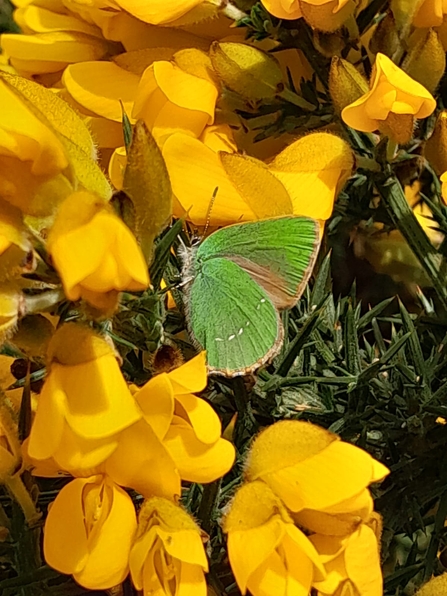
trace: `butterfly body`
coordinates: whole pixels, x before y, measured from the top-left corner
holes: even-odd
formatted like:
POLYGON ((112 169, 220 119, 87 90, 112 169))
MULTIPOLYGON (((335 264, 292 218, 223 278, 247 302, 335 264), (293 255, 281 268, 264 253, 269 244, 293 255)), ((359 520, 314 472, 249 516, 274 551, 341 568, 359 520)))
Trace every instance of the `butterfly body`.
POLYGON ((278 310, 292 307, 300 297, 312 271, 319 245, 319 223, 311 219, 291 216, 233 225, 219 230, 204 240, 200 246, 187 256, 185 266, 188 283, 188 324, 193 339, 207 351, 209 373, 220 374, 231 377, 246 374, 269 362, 280 350, 283 339, 283 330, 278 310))

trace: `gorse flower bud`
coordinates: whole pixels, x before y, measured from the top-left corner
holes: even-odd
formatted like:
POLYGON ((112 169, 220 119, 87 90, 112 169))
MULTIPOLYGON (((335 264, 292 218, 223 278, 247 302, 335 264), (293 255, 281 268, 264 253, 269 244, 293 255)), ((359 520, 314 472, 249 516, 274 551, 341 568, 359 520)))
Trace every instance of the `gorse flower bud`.
POLYGON ((433 133, 426 143, 424 152, 426 157, 438 175, 440 175, 447 171, 447 110, 442 110, 438 115, 433 133))
POLYGON ((274 57, 258 49, 246 44, 229 42, 223 43, 214 42, 211 47, 210 52, 211 61, 216 72, 223 84, 230 89, 240 94, 243 98, 254 101, 273 97, 284 88, 283 75, 280 65, 274 57))
POLYGON ((423 85, 426 89, 432 93, 435 91, 444 73, 446 64, 445 52, 438 35, 433 29, 430 29, 426 35, 419 39, 419 41, 412 46, 402 65, 402 69, 411 77, 423 85))
POLYGON ((329 77, 329 89, 331 97, 337 112, 341 112, 345 107, 354 102, 363 95, 368 92, 369 88, 367 81, 354 65, 347 61, 335 56, 332 60, 329 77))

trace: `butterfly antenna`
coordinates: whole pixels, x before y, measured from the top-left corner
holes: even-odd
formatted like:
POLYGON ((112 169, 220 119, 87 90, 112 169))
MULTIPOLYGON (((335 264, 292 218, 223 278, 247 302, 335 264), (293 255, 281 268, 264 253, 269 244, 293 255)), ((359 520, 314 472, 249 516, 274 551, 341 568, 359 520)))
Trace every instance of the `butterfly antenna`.
POLYGON ((213 208, 217 195, 219 187, 216 187, 211 198, 210 204, 208 209, 203 236, 205 237, 210 224, 212 208, 213 208))

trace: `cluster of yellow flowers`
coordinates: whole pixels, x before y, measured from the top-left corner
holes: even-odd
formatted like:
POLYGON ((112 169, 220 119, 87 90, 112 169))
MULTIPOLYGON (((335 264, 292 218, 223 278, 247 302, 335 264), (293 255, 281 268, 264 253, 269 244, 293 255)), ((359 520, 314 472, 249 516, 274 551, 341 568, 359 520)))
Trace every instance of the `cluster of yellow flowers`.
MULTIPOLYGON (((20 446, 13 414, 0 404, 0 477, 22 505, 28 520, 34 516, 33 504, 18 478, 22 463, 39 476, 72 475, 51 506, 45 523, 44 552, 46 563, 90 589, 108 589, 122 582, 130 571, 134 585, 148 594, 205 596, 208 564, 201 530, 179 504, 183 482, 210 483, 227 473, 234 463, 235 447, 221 436, 221 422, 209 403, 195 395, 206 387, 207 371, 203 352, 171 372, 156 374, 142 388, 126 383, 111 339, 93 331, 96 320, 110 317, 118 310, 121 293, 147 290, 153 249, 117 215, 110 202, 114 190, 124 190, 133 201, 138 184, 150 175, 142 168, 135 180, 131 149, 149 130, 166 165, 168 216, 183 217, 196 225, 218 226, 288 214, 311 216, 323 224, 331 215, 335 199, 357 163, 338 124, 296 139, 288 133, 255 144, 257 118, 248 131, 235 114, 245 109, 253 114, 262 102, 280 101, 312 113, 316 107, 297 93, 300 81, 309 77, 310 66, 301 50, 291 49, 268 53, 278 45, 270 39, 259 44, 243 40, 243 30, 231 26, 243 13, 225 0, 19 0, 14 16, 23 33, 1 35, 1 48, 10 61, 0 73, 0 338, 20 345, 16 327, 25 316, 68 300, 82 321, 35 333, 46 348, 30 349, 31 356, 46 357, 47 372, 28 439, 20 446), (144 496, 138 519, 128 488, 144 496), (127 139, 123 119, 133 125, 133 140, 127 139), (210 212, 210 201, 217 186, 218 190, 210 212)), ((307 595, 312 588, 321 596, 349 594, 378 596, 382 594, 379 554, 380 521, 367 486, 385 477, 389 470, 360 449, 309 423, 283 420, 263 431, 253 442, 247 460, 244 479, 223 520, 231 566, 240 590, 258 596, 307 595)), ((386 52, 377 52, 370 80, 350 62, 336 56, 331 65, 329 88, 334 107, 348 127, 368 134, 374 147, 386 136, 391 160, 398 145, 411 141, 417 121, 433 114, 437 104, 432 95, 445 69, 446 8, 441 0, 418 0, 409 12, 403 0, 392 2, 393 17, 399 29, 411 28, 415 49, 399 67, 386 52), (425 43, 433 57, 433 68, 427 75, 419 51, 425 43)), ((279 19, 303 19, 312 27, 329 34, 344 25, 351 31, 357 15, 367 3, 362 0, 262 0, 266 9, 279 19)), ((424 148, 442 182, 447 204, 447 113, 440 113, 433 136, 424 148)), ((434 244, 439 244, 429 213, 416 213, 434 244)), ((158 214, 134 202, 137 220, 146 222, 158 214)))
MULTIPOLYGON (((204 573, 208 567, 200 530, 192 519, 178 504, 181 493, 181 481, 208 483, 224 475, 233 465, 235 454, 234 446, 222 437, 220 420, 210 405, 193 393, 203 390, 207 382, 205 354, 201 354, 171 372, 157 375, 140 388, 127 384, 121 372, 113 345, 86 326, 66 322, 55 332, 49 343, 47 356, 48 370, 46 379, 39 397, 30 436, 23 444, 24 465, 33 470, 34 475, 48 477, 70 474, 74 479, 64 486, 51 506, 45 523, 44 554, 47 563, 62 573, 72 574, 79 583, 88 589, 108 589, 122 582, 130 570, 136 586, 148 594, 161 589, 164 581, 189 584, 200 594, 206 594, 204 573), (134 489, 146 499, 139 513, 138 531, 134 503, 123 487, 134 489), (166 562, 165 578, 153 570, 160 558, 166 562)), ((0 443, 0 458, 3 470, 2 477, 17 473, 17 461, 20 468, 20 448, 13 450, 5 438, 14 436, 12 423, 10 428, 2 426, 4 441, 0 443)))
POLYGON ((390 471, 359 448, 341 441, 336 435, 307 422, 288 420, 276 423, 260 433, 253 443, 248 454, 245 471, 246 482, 237 491, 224 520, 224 529, 228 536, 228 552, 231 565, 242 595, 248 590, 255 596, 283 594, 309 594, 311 587, 315 588, 319 596, 350 594, 377 596, 382 595, 382 579, 378 544, 381 532, 381 518, 373 510, 373 502, 367 486, 384 478, 390 471))

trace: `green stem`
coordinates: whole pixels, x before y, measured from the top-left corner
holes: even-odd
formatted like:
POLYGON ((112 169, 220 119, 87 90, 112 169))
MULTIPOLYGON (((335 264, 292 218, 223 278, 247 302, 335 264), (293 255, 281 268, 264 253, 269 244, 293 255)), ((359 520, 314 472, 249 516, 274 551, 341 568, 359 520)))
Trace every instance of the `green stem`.
POLYGON ((406 199, 404 192, 400 183, 395 176, 391 175, 379 182, 376 180, 376 186, 389 213, 393 222, 402 234, 429 277, 438 296, 444 308, 447 310, 447 287, 445 281, 440 274, 440 267, 442 258, 430 242, 427 236, 414 215, 406 199))
POLYGON ((207 534, 210 534, 214 524, 213 516, 220 492, 221 482, 221 478, 204 486, 202 497, 197 515, 201 522, 201 526, 207 534))
POLYGON ((288 88, 284 88, 284 90, 277 94, 277 96, 292 104, 297 106, 304 110, 310 111, 314 111, 316 108, 316 106, 307 101, 303 98, 298 95, 288 88))
POLYGON ((396 155, 397 150, 398 146, 396 142, 389 138, 387 142, 386 150, 386 154, 387 162, 389 163, 393 161, 396 155))

